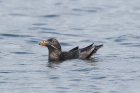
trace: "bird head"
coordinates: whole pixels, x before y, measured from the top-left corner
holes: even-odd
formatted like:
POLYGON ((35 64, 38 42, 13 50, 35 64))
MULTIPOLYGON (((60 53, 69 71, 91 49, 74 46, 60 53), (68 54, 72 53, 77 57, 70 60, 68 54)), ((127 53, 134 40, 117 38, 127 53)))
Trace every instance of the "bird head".
POLYGON ((39 44, 39 45, 48 47, 50 49, 55 49, 61 51, 61 47, 58 41, 54 38, 51 38, 47 40, 42 40, 39 44))

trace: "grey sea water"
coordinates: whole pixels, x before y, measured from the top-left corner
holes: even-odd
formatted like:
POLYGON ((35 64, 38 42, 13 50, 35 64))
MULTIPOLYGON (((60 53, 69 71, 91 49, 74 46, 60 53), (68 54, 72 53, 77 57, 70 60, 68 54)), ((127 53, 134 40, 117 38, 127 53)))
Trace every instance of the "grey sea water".
POLYGON ((0 93, 139 93, 140 91, 140 0, 0 0, 0 93), (48 62, 48 50, 46 47, 42 47, 37 44, 43 39, 53 38, 51 37, 58 39, 62 46, 62 49, 65 51, 77 46, 84 47, 92 43, 99 44, 105 44, 97 53, 94 60, 89 61, 77 60, 79 59, 65 61, 61 63, 54 63, 48 62))

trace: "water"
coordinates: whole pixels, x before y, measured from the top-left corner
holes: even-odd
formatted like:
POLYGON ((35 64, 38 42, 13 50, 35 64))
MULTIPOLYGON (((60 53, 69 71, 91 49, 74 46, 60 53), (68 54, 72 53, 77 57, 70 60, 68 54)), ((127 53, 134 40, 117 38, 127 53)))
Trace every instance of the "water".
POLYGON ((0 93, 139 93, 140 89, 140 52, 139 54, 140 48, 140 5, 139 7, 140 1, 138 0, 118 0, 114 1, 110 0, 66 0, 65 1, 59 0, 0 0, 0 93), (42 47, 38 45, 41 40, 50 38, 53 37, 59 40, 62 46, 62 50, 68 50, 72 48, 77 46, 84 47, 94 42, 96 44, 104 44, 104 47, 99 50, 95 56, 95 59, 91 61, 75 60, 71 60, 65 61, 61 63, 52 63, 48 62, 48 51, 46 47, 42 47))

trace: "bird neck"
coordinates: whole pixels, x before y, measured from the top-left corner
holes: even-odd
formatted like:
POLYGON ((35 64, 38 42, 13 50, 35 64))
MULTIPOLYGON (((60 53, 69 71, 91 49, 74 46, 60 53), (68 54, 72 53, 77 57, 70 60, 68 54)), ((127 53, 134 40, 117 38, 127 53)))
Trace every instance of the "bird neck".
POLYGON ((50 61, 60 60, 59 59, 59 58, 61 51, 60 51, 56 49, 49 49, 49 56, 48 56, 50 61))

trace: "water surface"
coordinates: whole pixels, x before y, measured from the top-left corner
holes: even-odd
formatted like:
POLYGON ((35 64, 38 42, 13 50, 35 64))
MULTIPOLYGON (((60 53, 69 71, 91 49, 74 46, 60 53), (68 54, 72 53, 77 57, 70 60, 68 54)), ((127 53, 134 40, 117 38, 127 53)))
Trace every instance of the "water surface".
POLYGON ((140 47, 140 11, 139 0, 119 0, 115 1, 109 0, 93 0, 95 1, 87 0, 64 0, 66 1, 58 0, 0 0, 0 68, 0 93, 139 93, 140 79, 140 47), (48 62, 48 51, 46 47, 42 47, 37 44, 43 39, 53 38, 52 37, 59 40, 63 50, 65 51, 77 46, 84 47, 92 43, 99 44, 104 44, 104 47, 99 50, 95 56, 95 59, 90 61, 77 60, 71 60, 65 61, 61 63, 54 63, 48 62))

